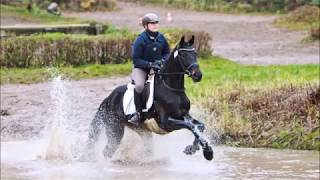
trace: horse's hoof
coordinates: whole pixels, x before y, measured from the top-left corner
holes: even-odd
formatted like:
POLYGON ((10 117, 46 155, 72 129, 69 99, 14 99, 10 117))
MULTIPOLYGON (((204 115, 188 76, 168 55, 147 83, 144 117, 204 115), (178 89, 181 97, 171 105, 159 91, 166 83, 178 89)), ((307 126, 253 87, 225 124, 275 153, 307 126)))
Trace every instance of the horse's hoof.
POLYGON ((210 160, 209 161, 213 159, 213 151, 211 147, 209 146, 207 146, 207 147, 203 149, 203 154, 206 160, 210 160))
POLYGON ((200 132, 204 132, 205 128, 206 127, 202 124, 198 125, 197 127, 200 132))
POLYGON ((183 152, 187 155, 192 155, 193 154, 192 149, 192 145, 188 145, 183 152))
POLYGON ((104 148, 103 150, 103 154, 106 159, 108 159, 112 157, 112 153, 110 152, 108 148, 104 148))
POLYGON ((187 155, 191 155, 194 154, 198 149, 199 151, 199 148, 194 146, 195 145, 188 145, 183 152, 187 155))

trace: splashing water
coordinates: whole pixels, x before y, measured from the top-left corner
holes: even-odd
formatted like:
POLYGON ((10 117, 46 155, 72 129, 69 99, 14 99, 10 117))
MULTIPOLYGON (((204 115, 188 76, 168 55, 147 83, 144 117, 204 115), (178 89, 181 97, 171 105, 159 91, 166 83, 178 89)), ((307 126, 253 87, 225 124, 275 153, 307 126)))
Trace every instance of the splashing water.
POLYGON ((53 79, 52 84, 51 93, 50 91, 51 99, 53 103, 53 109, 51 109, 53 113, 53 117, 50 127, 47 128, 50 132, 48 144, 45 148, 44 153, 41 157, 46 160, 57 160, 70 161, 72 158, 70 142, 68 142, 66 131, 66 122, 68 117, 67 114, 70 110, 68 109, 69 105, 68 102, 68 98, 66 94, 66 88, 61 76, 58 76, 53 79))

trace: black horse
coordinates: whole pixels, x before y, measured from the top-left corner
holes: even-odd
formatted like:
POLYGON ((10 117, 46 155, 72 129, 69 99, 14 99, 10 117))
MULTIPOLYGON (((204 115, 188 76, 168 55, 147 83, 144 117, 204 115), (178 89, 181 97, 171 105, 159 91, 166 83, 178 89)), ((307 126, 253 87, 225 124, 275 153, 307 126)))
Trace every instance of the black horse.
MULTIPOLYGON (((189 114, 190 106, 190 102, 185 93, 184 82, 184 75, 187 74, 191 77, 194 82, 198 82, 202 79, 202 74, 197 63, 197 54, 192 46, 194 42, 194 35, 187 43, 184 37, 181 38, 180 42, 173 50, 170 54, 169 59, 163 65, 160 71, 155 72, 154 82, 154 101, 152 106, 149 110, 143 114, 144 119, 154 119, 158 127, 158 131, 155 130, 146 125, 148 123, 143 123, 138 127, 128 122, 130 116, 124 114, 122 103, 124 94, 127 89, 127 86, 121 86, 116 88, 101 104, 91 124, 88 138, 88 147, 92 147, 97 139, 102 129, 105 128, 106 134, 108 139, 108 143, 103 151, 105 157, 112 157, 112 156, 118 147, 124 134, 124 127, 126 126, 134 130, 145 140, 146 148, 150 148, 150 144, 152 137, 152 131, 157 133, 168 132, 185 128, 189 130, 194 134, 195 138, 192 145, 187 146, 184 152, 189 155, 193 154, 202 147, 204 157, 208 160, 212 160, 213 156, 213 152, 211 147, 207 141, 201 136, 205 128, 204 124, 193 118, 189 114)), ((147 88, 143 91, 147 92, 147 88)))

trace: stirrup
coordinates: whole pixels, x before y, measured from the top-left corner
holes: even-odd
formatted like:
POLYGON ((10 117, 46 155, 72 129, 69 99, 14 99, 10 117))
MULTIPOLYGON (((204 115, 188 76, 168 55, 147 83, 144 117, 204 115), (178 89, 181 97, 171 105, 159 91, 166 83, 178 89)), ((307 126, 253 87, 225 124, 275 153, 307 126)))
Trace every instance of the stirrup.
POLYGON ((138 125, 141 123, 141 114, 138 112, 136 112, 132 118, 127 121, 131 123, 133 124, 138 125))

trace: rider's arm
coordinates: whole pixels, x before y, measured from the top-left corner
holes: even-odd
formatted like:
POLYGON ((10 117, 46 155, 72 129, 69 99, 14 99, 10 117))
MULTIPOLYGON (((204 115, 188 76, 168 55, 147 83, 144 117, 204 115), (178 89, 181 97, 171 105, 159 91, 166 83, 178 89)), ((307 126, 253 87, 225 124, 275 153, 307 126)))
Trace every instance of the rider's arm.
POLYGON ((132 51, 131 56, 133 60, 134 66, 134 67, 139 68, 148 69, 150 66, 150 62, 141 58, 143 57, 144 42, 143 38, 139 36, 135 41, 132 47, 132 51))
POLYGON ((170 48, 168 43, 165 37, 163 36, 164 41, 162 42, 164 43, 163 46, 162 55, 162 59, 166 61, 166 59, 167 61, 170 53, 170 48))

